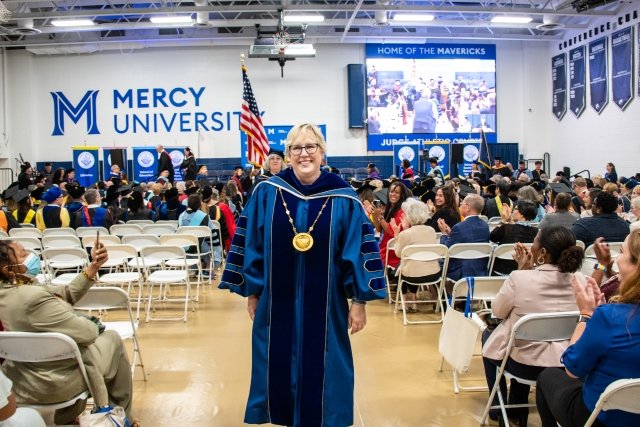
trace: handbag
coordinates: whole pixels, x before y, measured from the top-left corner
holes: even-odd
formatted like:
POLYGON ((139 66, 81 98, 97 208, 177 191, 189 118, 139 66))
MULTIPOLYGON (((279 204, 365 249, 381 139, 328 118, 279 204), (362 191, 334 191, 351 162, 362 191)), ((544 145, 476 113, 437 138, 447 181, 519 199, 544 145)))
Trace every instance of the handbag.
POLYGON ((474 353, 478 336, 481 330, 480 324, 472 318, 471 305, 473 300, 474 284, 474 277, 466 277, 467 285, 467 293, 464 313, 455 310, 450 304, 445 314, 439 340, 439 351, 442 356, 457 372, 462 373, 468 372, 471 359, 474 353))
POLYGON ((114 407, 108 406, 107 407, 99 408, 96 412, 79 416, 80 427, 131 427, 126 417, 125 410, 119 406, 114 407))

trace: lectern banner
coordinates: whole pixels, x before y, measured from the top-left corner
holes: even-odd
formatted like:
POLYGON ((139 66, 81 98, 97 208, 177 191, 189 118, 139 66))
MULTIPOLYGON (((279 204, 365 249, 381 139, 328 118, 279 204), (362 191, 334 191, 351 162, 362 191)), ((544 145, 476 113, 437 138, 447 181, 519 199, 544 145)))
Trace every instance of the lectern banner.
POLYGON ((96 183, 99 179, 99 147, 89 146, 72 146, 73 154, 73 164, 76 171, 76 179, 83 187, 88 187, 96 183))
POLYGON ((554 115, 558 120, 562 120, 562 119, 566 112, 566 94, 567 90, 566 69, 566 54, 563 53, 552 58, 552 94, 553 98, 552 111, 554 115))
POLYGON ((608 102, 607 58, 607 37, 589 43, 589 71, 590 93, 590 105, 600 114, 606 106, 608 102))
POLYGON ((151 182, 157 180, 157 152, 155 147, 132 147, 133 159, 133 176, 135 181, 140 182, 151 182))
POLYGON ((569 108, 576 117, 580 117, 585 109, 586 103, 586 74, 585 51, 585 46, 580 46, 570 51, 569 56, 569 86, 570 90, 569 95, 569 108))
POLYGON ((612 44, 611 49, 612 61, 611 65, 612 91, 612 96, 614 101, 623 111, 633 98, 633 27, 629 27, 612 34, 612 44))

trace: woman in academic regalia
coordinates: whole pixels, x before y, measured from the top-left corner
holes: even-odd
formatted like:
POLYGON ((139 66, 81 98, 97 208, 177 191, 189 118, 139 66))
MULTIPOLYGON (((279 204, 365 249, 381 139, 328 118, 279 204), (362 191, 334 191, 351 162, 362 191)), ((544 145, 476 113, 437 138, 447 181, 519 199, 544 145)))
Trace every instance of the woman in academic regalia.
POLYGON ((248 311, 253 323, 253 355, 251 388, 244 421, 251 424, 270 423, 278 425, 313 427, 347 426, 353 424, 353 366, 348 329, 354 334, 366 325, 365 301, 385 297, 385 283, 382 263, 372 227, 356 194, 338 175, 320 170, 325 148, 324 138, 316 125, 302 124, 294 127, 288 135, 285 149, 292 166, 256 187, 239 219, 220 286, 248 298, 248 311))

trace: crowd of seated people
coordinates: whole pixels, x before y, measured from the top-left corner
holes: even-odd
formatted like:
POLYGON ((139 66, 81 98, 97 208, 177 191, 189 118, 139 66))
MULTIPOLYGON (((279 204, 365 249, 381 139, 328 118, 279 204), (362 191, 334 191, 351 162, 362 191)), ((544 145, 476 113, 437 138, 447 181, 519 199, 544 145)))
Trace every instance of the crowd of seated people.
MULTIPOLYGON (((618 261, 619 272, 614 271, 613 257, 605 242, 624 242, 623 251, 635 268, 639 265, 633 231, 640 227, 640 187, 638 178, 617 178, 615 167, 607 167, 607 177, 575 178, 572 183, 563 173, 556 176, 555 182, 568 182, 572 192, 558 192, 538 163, 533 171, 528 171, 522 162, 516 171, 497 161, 493 168, 471 174, 467 181, 423 179, 409 167, 405 167, 404 179, 383 180, 378 169, 371 163, 365 182, 352 182, 380 239, 380 255, 389 268, 388 278, 395 283, 403 249, 410 245, 441 243, 449 247, 461 243, 515 244, 514 260, 495 260, 493 273, 505 276, 505 283, 491 306, 493 316, 502 322, 493 332, 485 335, 483 352, 488 385, 495 383, 495 366, 501 362, 510 330, 517 318, 527 313, 584 309, 599 322, 610 322, 605 306, 638 304, 632 291, 639 277, 618 261), (590 283, 607 297, 589 306, 574 297, 576 284, 572 284, 573 273, 582 267, 584 256, 579 240, 587 247, 593 243, 597 261, 590 283), (392 238, 396 246, 387 249, 392 238)), ((112 180, 87 190, 74 182, 72 177, 48 187, 19 188, 19 183, 2 192, 4 207, 0 214, 0 228, 6 232, 23 224, 35 224, 40 230, 58 227, 109 226, 134 220, 176 220, 182 225, 210 225, 213 219, 221 225, 221 234, 215 238, 228 250, 235 230, 235 221, 251 194, 251 188, 286 168, 286 160, 278 151, 269 153, 263 174, 247 173, 239 167, 229 182, 210 185, 202 179, 172 183, 160 176, 156 182, 142 183, 129 182, 117 172, 112 180)), ((508 361, 508 369, 534 380, 546 369, 566 367, 568 375, 577 375, 580 391, 584 380, 586 412, 593 410, 593 399, 606 385, 603 379, 591 384, 587 374, 598 371, 598 360, 582 365, 582 359, 591 338, 588 327, 571 348, 568 341, 544 345, 534 343, 517 349, 508 361), (564 361, 571 361, 572 367, 560 360, 564 351, 564 361)), ((407 265, 403 275, 407 283, 400 284, 409 312, 416 313, 417 283, 435 280, 444 273, 436 261, 422 265, 407 265)), ((449 262, 446 275, 449 284, 468 276, 489 275, 487 259, 456 259, 449 262)), ((563 420, 554 403, 557 399, 541 386, 538 397, 545 417, 563 420)), ((525 403, 529 394, 528 387, 512 383, 508 397, 503 383, 500 390, 508 403, 525 403)), ((528 415, 528 410, 509 410, 507 415, 525 425, 528 415)), ((499 414, 492 410, 490 418, 499 418, 499 414)), ((602 324, 596 332, 602 334, 602 324)))

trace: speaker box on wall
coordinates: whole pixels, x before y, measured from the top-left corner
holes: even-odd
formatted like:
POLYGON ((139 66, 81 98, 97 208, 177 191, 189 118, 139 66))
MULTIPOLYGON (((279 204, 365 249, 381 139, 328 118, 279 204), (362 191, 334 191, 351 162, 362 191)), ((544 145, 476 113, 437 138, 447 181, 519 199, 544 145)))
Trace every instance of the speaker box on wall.
POLYGON ((451 159, 452 163, 462 164, 464 162, 463 155, 463 151, 464 145, 462 144, 452 144, 450 145, 451 151, 451 159))
POLYGON ((349 128, 365 128, 366 110, 366 69, 364 64, 348 64, 347 68, 348 76, 348 102, 349 128))

